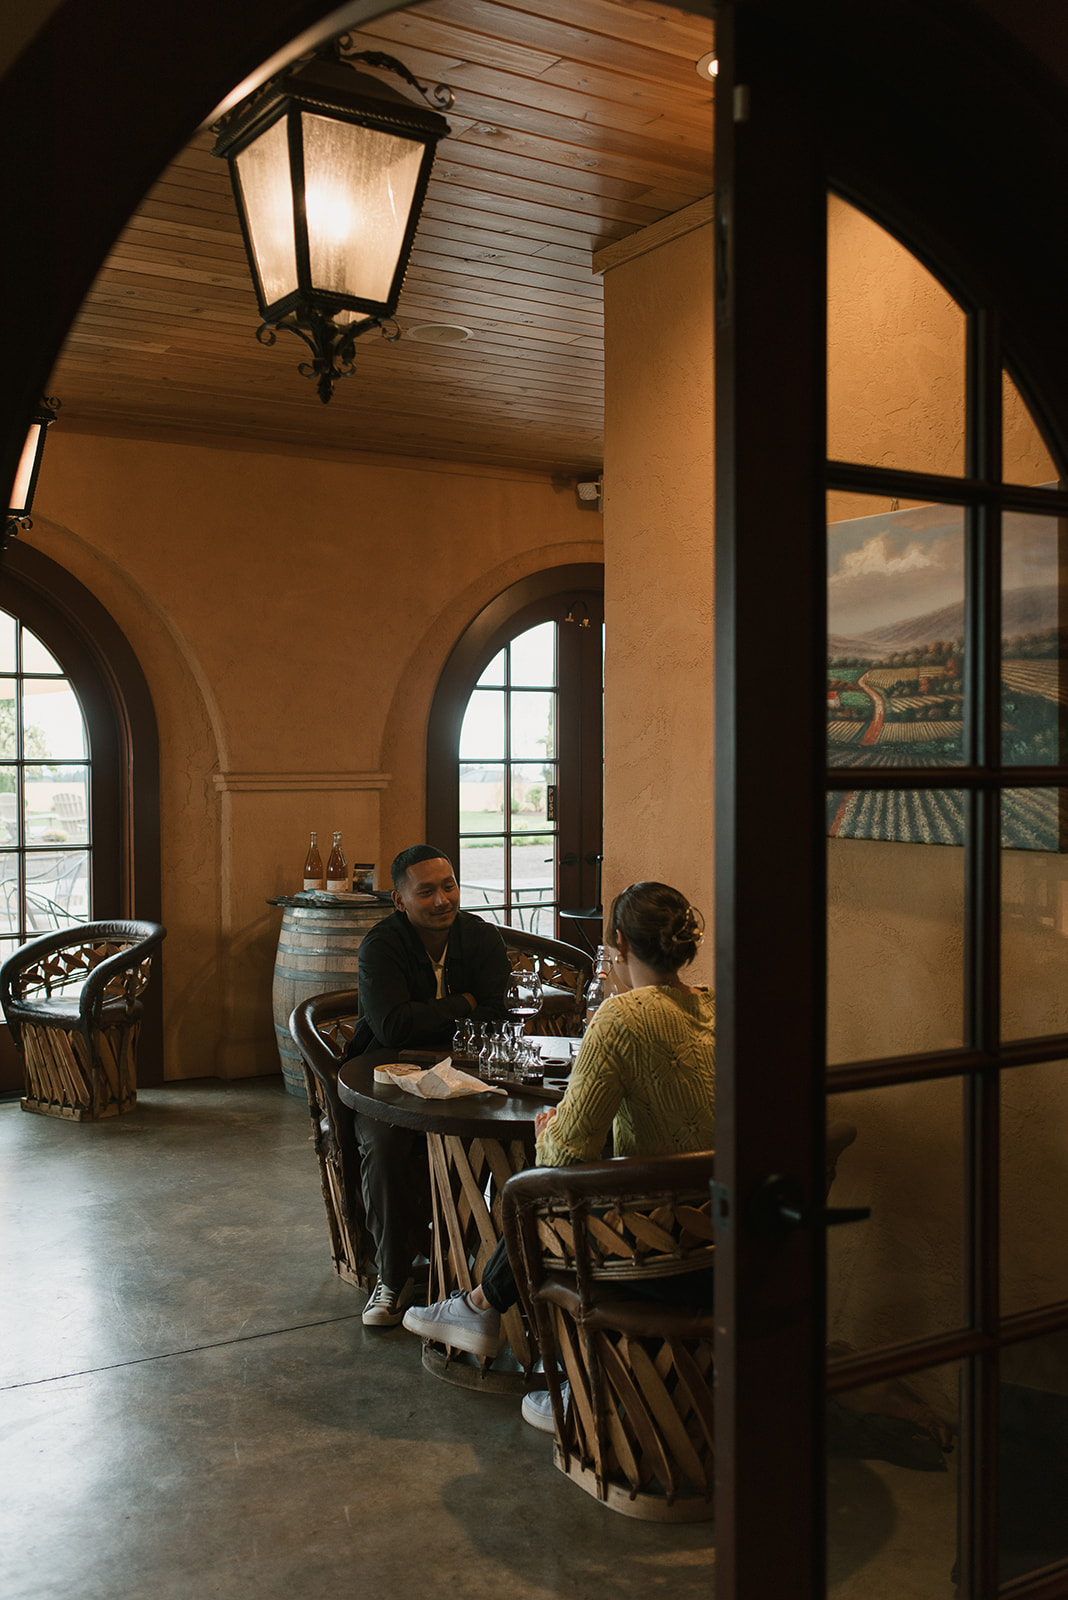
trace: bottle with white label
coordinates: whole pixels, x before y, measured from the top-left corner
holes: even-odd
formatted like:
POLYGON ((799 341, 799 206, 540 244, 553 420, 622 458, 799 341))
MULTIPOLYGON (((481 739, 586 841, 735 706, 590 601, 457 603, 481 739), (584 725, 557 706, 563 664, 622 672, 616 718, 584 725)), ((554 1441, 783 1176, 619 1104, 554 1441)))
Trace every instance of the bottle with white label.
POLYGON ((303 885, 304 891, 311 891, 322 890, 325 884, 322 860, 317 844, 317 835, 315 831, 310 832, 310 845, 304 866, 303 885))
POLYGON ((351 890, 351 879, 345 855, 342 848, 340 831, 334 831, 333 836, 333 843, 326 869, 326 888, 328 892, 347 893, 351 890))

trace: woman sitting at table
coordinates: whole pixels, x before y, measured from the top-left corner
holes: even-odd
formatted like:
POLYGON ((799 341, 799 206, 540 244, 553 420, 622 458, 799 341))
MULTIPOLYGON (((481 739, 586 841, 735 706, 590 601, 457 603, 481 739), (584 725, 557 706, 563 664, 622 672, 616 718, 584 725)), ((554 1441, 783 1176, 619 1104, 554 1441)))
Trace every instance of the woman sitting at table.
MULTIPOLYGON (((536 1165, 566 1166, 600 1159, 611 1127, 615 1157, 654 1157, 714 1148, 715 1001, 709 988, 685 985, 679 971, 693 961, 704 934, 702 917, 679 891, 659 882, 638 882, 622 892, 611 907, 607 925, 616 967, 631 988, 606 1000, 598 1007, 584 1038, 560 1105, 537 1116, 536 1165)), ((501 1344, 500 1315, 518 1301, 517 1287, 502 1238, 487 1265, 480 1285, 425 1307, 409 1307, 403 1319, 408 1330, 484 1358, 495 1356, 501 1344)))

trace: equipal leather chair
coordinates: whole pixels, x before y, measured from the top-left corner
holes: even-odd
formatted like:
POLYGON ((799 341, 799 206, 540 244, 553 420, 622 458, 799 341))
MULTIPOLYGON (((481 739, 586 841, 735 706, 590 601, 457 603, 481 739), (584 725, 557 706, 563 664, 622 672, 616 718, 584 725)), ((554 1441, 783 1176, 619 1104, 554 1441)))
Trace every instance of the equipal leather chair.
POLYGON ((560 1036, 579 1036, 582 1031, 585 990, 593 975, 593 961, 587 953, 574 946, 511 927, 501 927, 500 931, 504 940, 512 970, 535 971, 540 978, 543 992, 542 1008, 538 1015, 531 1019, 529 1031, 538 1034, 560 1036))
POLYGON ((143 1010, 142 995, 148 982, 153 955, 167 933, 160 924, 138 921, 100 921, 52 932, 21 946, 0 968, 0 1002, 14 1042, 24 1059, 27 1084, 22 1109, 75 1121, 96 1120, 130 1110, 136 1102, 136 1048, 143 1010))
POLYGON ((672 1522, 707 1520, 713 1516, 713 1314, 707 1274, 714 1256, 709 1186, 713 1168, 712 1151, 650 1160, 624 1159, 564 1168, 536 1168, 512 1176, 503 1192, 504 1231, 520 1292, 542 1356, 555 1420, 555 1463, 562 1472, 609 1507, 630 1516, 672 1522), (669 1293, 681 1303, 649 1298, 644 1291, 669 1293), (566 1377, 571 1399, 564 1407, 560 1385, 566 1377), (687 1276, 694 1285, 695 1302, 687 1303, 687 1276))
POLYGON ((373 1241, 367 1227, 361 1189, 359 1148, 355 1137, 353 1112, 341 1102, 337 1091, 338 1069, 358 1018, 358 991, 345 990, 312 997, 296 1005, 290 1017, 289 1030, 303 1060, 308 1102, 335 1271, 344 1280, 370 1293, 375 1281, 373 1241))
MULTIPOLYGON (((713 1315, 711 1282, 714 1248, 710 1201, 713 1152, 648 1159, 622 1159, 562 1168, 535 1168, 513 1175, 503 1190, 503 1228, 516 1280, 541 1356, 554 1412, 556 1467, 609 1508, 633 1517, 670 1522, 703 1521, 713 1518, 713 1315), (560 1385, 565 1378, 571 1388, 565 1407, 560 1385)), ((830 1188, 840 1155, 857 1137, 854 1125, 842 1122, 828 1128, 825 1190, 830 1188)))

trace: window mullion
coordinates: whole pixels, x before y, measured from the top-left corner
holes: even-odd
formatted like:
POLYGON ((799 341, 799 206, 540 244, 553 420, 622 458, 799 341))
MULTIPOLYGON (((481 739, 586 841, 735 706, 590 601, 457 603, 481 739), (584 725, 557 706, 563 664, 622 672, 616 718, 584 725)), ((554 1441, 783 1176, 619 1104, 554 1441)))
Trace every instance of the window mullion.
MULTIPOLYGON (((989 776, 970 796, 967 870, 966 953, 966 1023, 969 1041, 994 1059, 1001 1040, 1002 557, 1000 499, 988 498, 966 509, 966 689, 970 702, 967 758, 989 776)), ((990 1065, 969 1079, 965 1099, 966 1301, 971 1328, 996 1337, 1000 1312, 999 1213, 1000 1071, 990 1065)), ((961 1580, 963 1591, 985 1597, 997 1593, 999 1548, 998 1486, 999 1366, 996 1349, 964 1363, 961 1417, 965 1427, 961 1468, 961 1580)), ((989 483, 999 483, 1002 471, 1002 385, 999 328, 992 314, 976 311, 969 319, 967 394, 967 472, 989 483)))

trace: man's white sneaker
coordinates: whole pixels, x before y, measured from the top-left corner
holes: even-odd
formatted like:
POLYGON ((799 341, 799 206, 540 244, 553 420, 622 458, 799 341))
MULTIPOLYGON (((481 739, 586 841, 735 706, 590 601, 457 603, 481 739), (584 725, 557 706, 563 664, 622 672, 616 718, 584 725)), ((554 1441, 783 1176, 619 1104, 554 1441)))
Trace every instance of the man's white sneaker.
POLYGON ((414 1285, 410 1278, 401 1289, 391 1288, 379 1280, 368 1300, 362 1314, 362 1323, 367 1326, 390 1327, 398 1325, 402 1320, 404 1313, 404 1305, 414 1285))
POLYGON ((495 1309, 480 1310, 472 1305, 464 1291, 456 1290, 445 1300, 423 1307, 412 1306, 405 1312, 403 1320, 405 1328, 424 1337, 468 1352, 480 1357, 494 1357, 501 1346, 500 1315, 495 1309))
MULTIPOLYGON (((524 1394, 521 1407, 523 1420, 538 1430, 552 1434, 555 1430, 555 1426, 550 1395, 548 1390, 533 1390, 524 1394)), ((565 1412, 569 1403, 570 1395, 569 1383, 565 1380, 561 1385, 561 1396, 565 1412)))

